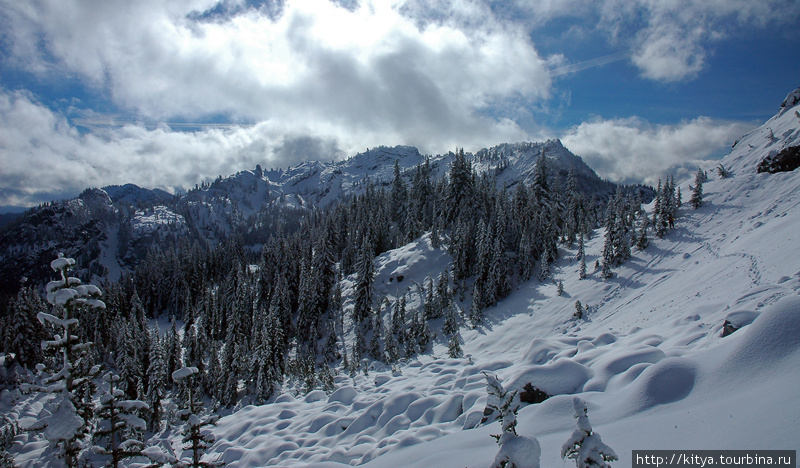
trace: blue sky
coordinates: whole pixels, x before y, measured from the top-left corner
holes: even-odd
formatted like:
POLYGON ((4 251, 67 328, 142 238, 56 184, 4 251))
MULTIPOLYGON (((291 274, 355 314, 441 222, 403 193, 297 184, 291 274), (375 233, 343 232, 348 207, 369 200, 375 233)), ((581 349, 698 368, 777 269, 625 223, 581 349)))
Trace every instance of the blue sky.
POLYGON ((669 173, 682 175, 725 154, 735 138, 775 114, 783 97, 800 83, 800 21, 800 4, 787 0, 613 0, 481 1, 453 0, 329 1, 110 0, 98 3, 79 0, 0 1, 0 206, 30 206, 49 200, 74 196, 85 187, 129 183, 174 190, 255 166, 284 167, 304 159, 338 160, 377 145, 410 144, 432 154, 463 147, 469 151, 504 142, 558 137, 604 177, 618 181, 651 183, 669 173))

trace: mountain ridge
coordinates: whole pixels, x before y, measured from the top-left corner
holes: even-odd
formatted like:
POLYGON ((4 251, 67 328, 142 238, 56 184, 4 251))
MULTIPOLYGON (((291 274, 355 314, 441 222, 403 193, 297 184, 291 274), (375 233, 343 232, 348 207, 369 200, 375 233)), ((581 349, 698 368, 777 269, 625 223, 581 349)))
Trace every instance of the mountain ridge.
MULTIPOLYGON (((336 162, 307 161, 282 170, 263 170, 260 166, 201 184, 181 195, 172 195, 160 189, 149 189, 130 184, 86 190, 74 199, 46 204, 15 217, 0 232, 0 259, 13 265, 0 277, 4 295, 12 295, 17 287, 15 278, 26 277, 33 281, 43 281, 48 275, 44 260, 60 251, 79 259, 84 273, 101 279, 107 276, 118 278, 122 269, 130 269, 146 255, 151 246, 165 242, 173 244, 183 238, 206 245, 218 244, 234 233, 244 236, 247 244, 257 247, 275 226, 295 224, 309 210, 324 208, 347 196, 363 193, 367 186, 388 188, 394 176, 395 161, 405 182, 410 182, 416 167, 426 165, 433 179, 444 179, 455 156, 454 152, 432 156, 421 154, 417 148, 409 146, 379 146, 336 162), (113 247, 118 252, 106 252, 113 247)), ((542 142, 506 143, 465 155, 476 173, 486 175, 501 188, 509 188, 520 182, 530 183, 541 155, 548 161, 550 177, 557 186, 563 187, 570 172, 575 174, 579 189, 591 198, 602 200, 610 197, 617 185, 602 179, 580 158, 564 147, 559 139, 542 142)), ((631 186, 647 201, 652 197, 652 189, 631 186)))

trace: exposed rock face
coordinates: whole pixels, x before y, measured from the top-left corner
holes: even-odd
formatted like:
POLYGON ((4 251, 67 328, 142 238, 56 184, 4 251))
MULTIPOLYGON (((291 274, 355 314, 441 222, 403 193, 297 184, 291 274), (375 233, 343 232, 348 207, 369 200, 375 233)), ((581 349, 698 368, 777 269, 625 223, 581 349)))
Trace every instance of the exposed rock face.
POLYGON ((789 108, 799 103, 800 103, 800 88, 796 88, 795 90, 788 94, 784 101, 783 101, 780 108, 789 108))
POLYGON ((781 172, 790 172, 800 167, 800 146, 793 146, 786 148, 774 156, 768 156, 761 161, 757 168, 757 172, 761 173, 762 172, 774 173, 781 172))

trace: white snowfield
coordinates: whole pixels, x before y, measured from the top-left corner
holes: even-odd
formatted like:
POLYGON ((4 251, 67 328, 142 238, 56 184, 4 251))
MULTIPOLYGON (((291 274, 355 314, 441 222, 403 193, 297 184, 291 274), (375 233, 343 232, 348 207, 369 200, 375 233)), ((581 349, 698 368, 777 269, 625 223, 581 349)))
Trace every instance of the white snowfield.
MULTIPOLYGON (((481 371, 495 372, 507 389, 520 390, 527 382, 555 396, 539 404, 521 406, 516 432, 537 438, 541 446, 541 467, 572 466, 560 458, 560 449, 575 430, 573 396, 586 400, 593 428, 621 459, 611 466, 631 466, 632 449, 800 449, 800 405, 796 404, 800 373, 800 173, 756 174, 756 166, 763 157, 799 143, 800 121, 792 108, 783 108, 778 116, 739 140, 729 156, 721 161, 733 174, 723 180, 709 167, 702 208, 694 210, 687 204, 691 180, 679 185, 685 198, 675 227, 665 239, 652 239, 649 247, 615 270, 617 276, 607 281, 591 270, 603 247, 602 229, 587 244, 589 276, 580 281, 575 250, 563 249, 551 283, 528 282, 486 313, 488 323, 476 330, 461 329, 465 359, 447 359, 445 343, 439 338, 433 354, 398 366, 396 373, 387 368, 373 369, 368 376, 338 377, 335 393, 283 394, 271 405, 242 407, 221 419, 213 430, 217 440, 208 459, 218 457, 233 467, 257 466, 490 467, 499 448, 490 434, 500 433, 499 422, 478 426, 486 403, 486 383, 481 371), (576 299, 590 309, 584 320, 571 320, 576 299), (744 327, 725 338, 720 337, 725 318, 744 327), (565 294, 558 297, 556 281, 563 280, 565 294)), ((445 252, 431 248, 427 237, 377 258, 376 297, 395 296, 445 269, 449 258, 445 252)), ((411 295, 407 310, 414 310, 416 294, 411 295)))
MULTIPOLYGON (((630 467, 632 449, 769 449, 800 450, 800 264, 800 172, 756 174, 758 161, 787 147, 800 144, 800 116, 789 106, 764 125, 741 138, 722 163, 732 174, 723 180, 709 167, 702 208, 693 211, 688 202, 692 180, 679 185, 685 199, 674 227, 664 239, 652 239, 646 251, 633 250, 633 256, 606 281, 592 267, 602 254, 603 230, 586 243, 588 276, 580 281, 576 249, 562 249, 551 282, 531 281, 520 285, 509 297, 485 311, 486 323, 474 331, 461 324, 464 358, 446 359, 446 341, 438 337, 432 353, 392 368, 376 365, 366 375, 338 376, 333 393, 316 390, 306 394, 287 389, 269 405, 238 407, 224 413, 212 431, 217 440, 204 460, 221 460, 231 467, 292 466, 337 467, 360 465, 371 467, 489 467, 500 449, 490 434, 500 434, 500 423, 480 424, 487 398, 485 372, 495 374, 506 389, 519 390, 528 382, 554 396, 541 403, 519 408, 517 434, 539 440, 542 467, 574 466, 573 460, 562 461, 561 448, 576 431, 574 397, 585 400, 593 429, 620 458, 611 466, 630 467), (589 308, 582 320, 572 320, 576 299, 589 308), (742 328, 725 338, 720 336, 726 319, 742 328), (557 295, 557 281, 563 281, 564 295, 557 295)), ((417 285, 439 274, 450 262, 445 250, 432 248, 428 236, 376 258, 376 297, 395 298, 410 289, 408 312, 418 307, 417 285)), ((36 466, 45 444, 31 440, 15 460, 22 467, 36 466)), ((352 278, 343 280, 346 311, 352 306, 352 278)), ((19 416, 35 415, 43 403, 35 397, 19 416)), ((180 447, 180 435, 172 430, 172 446, 180 447)), ((185 378, 191 371, 182 369, 173 378, 185 378)))

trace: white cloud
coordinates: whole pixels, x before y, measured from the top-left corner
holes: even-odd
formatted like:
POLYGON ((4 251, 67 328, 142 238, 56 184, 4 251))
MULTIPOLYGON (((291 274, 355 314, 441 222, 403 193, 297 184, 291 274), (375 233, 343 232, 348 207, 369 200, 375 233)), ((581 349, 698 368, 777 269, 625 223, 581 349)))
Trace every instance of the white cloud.
POLYGON ((17 60, 26 60, 32 70, 64 69, 99 87, 107 89, 116 104, 149 117, 163 119, 173 116, 225 115, 253 122, 280 120, 284 125, 314 127, 333 123, 353 130, 393 134, 406 141, 413 138, 427 146, 455 137, 487 137, 504 124, 481 117, 476 110, 512 94, 523 100, 537 101, 547 97, 551 86, 548 70, 524 30, 492 20, 489 8, 473 2, 443 2, 454 15, 438 21, 421 21, 414 6, 404 2, 364 1, 351 10, 326 0, 289 0, 277 16, 258 9, 239 10, 233 15, 199 20, 205 10, 216 5, 216 1, 110 1, 92 4, 76 0, 43 0, 36 9, 11 1, 5 5, 17 60), (38 42, 44 46, 37 52, 23 45, 38 42))
POLYGON ((334 142, 291 134, 292 130, 265 123, 250 127, 221 129, 213 128, 195 132, 176 132, 164 127, 150 129, 134 124, 100 129, 88 134, 81 134, 63 117, 37 102, 26 92, 2 92, 0 96, 0 173, 0 205, 28 206, 64 196, 72 197, 85 188, 128 183, 171 190, 191 187, 196 183, 260 164, 265 167, 284 167, 310 157, 340 158, 342 154, 334 142), (314 154, 309 151, 323 151, 327 154, 314 154))
MULTIPOLYGON (((6 144, 27 155, 26 161, 4 166, 2 176, 10 184, 4 193, 24 200, 33 189, 44 187, 27 176, 25 193, 12 190, 14 178, 32 167, 59 167, 47 179, 53 190, 76 190, 86 186, 130 181, 148 186, 191 186, 204 177, 228 174, 269 158, 281 167, 297 161, 298 151, 334 152, 335 154, 307 154, 305 157, 328 159, 353 154, 375 144, 409 144, 431 153, 526 139, 528 135, 516 122, 485 110, 512 99, 523 108, 526 103, 540 102, 550 96, 551 82, 546 60, 540 57, 524 29, 494 20, 488 6, 479 2, 452 0, 420 4, 405 1, 366 0, 345 5, 326 0, 289 0, 276 9, 244 8, 239 2, 219 3, 217 0, 110 0, 98 3, 77 0, 39 0, 37 3, 0 0, 0 24, 6 29, 6 62, 53 82, 65 76, 78 79, 95 92, 107 95, 127 115, 147 121, 189 120, 191 123, 222 118, 230 121, 252 123, 252 128, 207 128, 193 134, 133 126, 88 126, 77 118, 73 125, 60 113, 38 104, 33 96, 4 92, 1 112, 5 132, 15 134, 6 144), (36 127, 15 125, 20 113, 35 114, 41 120, 36 127), (75 122, 92 131, 79 135, 75 122)), ((10 149, 0 156, 10 158, 10 149)))
POLYGON ((656 183, 657 179, 673 172, 696 167, 720 156, 740 136, 754 127, 740 122, 726 122, 703 117, 673 125, 653 125, 636 117, 626 119, 596 120, 583 123, 568 130, 562 137, 564 145, 582 158, 603 177, 614 181, 656 183))

